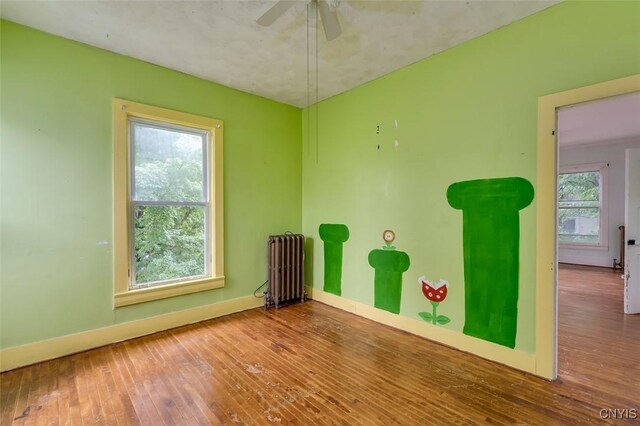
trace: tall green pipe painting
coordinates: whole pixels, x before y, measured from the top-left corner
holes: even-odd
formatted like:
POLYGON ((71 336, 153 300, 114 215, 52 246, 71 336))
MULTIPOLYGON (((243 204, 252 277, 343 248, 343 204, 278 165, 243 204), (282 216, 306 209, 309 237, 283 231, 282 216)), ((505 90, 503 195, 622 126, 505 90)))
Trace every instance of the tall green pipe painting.
POLYGON ((466 334, 512 348, 514 348, 517 330, 517 313, 519 285, 519 211, 530 204, 534 196, 534 189, 531 183, 525 179, 516 177, 475 180, 456 183, 449 186, 447 193, 448 202, 454 208, 463 211, 463 247, 465 290, 465 323, 462 331, 466 334))
POLYGON ((349 231, 347 226, 342 224, 321 224, 319 228, 319 234, 324 243, 324 291, 332 293, 336 295, 341 295, 342 262, 343 256, 343 243, 347 241, 349 237, 349 231))
POLYGON ((398 314, 400 310, 402 287, 402 276, 403 272, 407 271, 410 265, 410 257, 404 252, 398 251, 392 244, 395 238, 394 232, 390 230, 386 230, 383 234, 385 245, 380 249, 373 250, 369 253, 368 260, 370 265, 375 269, 374 286, 374 307, 386 310, 393 313, 398 314))

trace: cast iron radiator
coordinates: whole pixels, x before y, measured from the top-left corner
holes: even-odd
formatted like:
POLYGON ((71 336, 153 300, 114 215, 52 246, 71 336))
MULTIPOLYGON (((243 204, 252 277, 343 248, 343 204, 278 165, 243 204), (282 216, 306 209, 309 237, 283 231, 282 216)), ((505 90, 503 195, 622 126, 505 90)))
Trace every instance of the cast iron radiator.
POLYGON ((268 285, 265 295, 265 309, 273 306, 277 309, 280 305, 298 301, 304 302, 305 298, 304 275, 304 235, 287 233, 283 235, 275 235, 269 236, 268 243, 268 285))
POLYGON ((626 226, 622 225, 617 228, 620 230, 620 259, 613 259, 613 271, 622 270, 624 275, 625 262, 625 246, 626 242, 625 237, 625 227, 626 226))

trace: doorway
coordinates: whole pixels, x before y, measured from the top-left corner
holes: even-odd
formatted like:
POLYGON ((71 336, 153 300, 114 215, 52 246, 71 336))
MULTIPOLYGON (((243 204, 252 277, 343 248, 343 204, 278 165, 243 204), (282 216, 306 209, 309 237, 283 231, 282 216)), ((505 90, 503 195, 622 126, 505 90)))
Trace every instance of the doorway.
POLYGON ((558 277, 557 216, 557 193, 556 189, 558 174, 557 116, 558 110, 563 107, 634 92, 640 92, 640 75, 636 75, 543 96, 538 99, 538 140, 537 149, 536 212, 537 237, 536 252, 536 348, 535 373, 552 380, 557 378, 557 339, 558 333, 557 300, 558 292, 557 281, 558 277))
POLYGON ((638 362, 638 343, 628 335, 630 328, 640 335, 640 318, 626 318, 625 314, 635 302, 634 289, 640 285, 635 268, 633 246, 628 246, 623 233, 627 229, 632 236, 637 232, 638 213, 633 207, 635 194, 640 192, 640 180, 635 181, 635 176, 640 174, 640 163, 633 160, 636 152, 640 153, 640 91, 559 107, 557 111, 558 171, 557 184, 557 244, 558 358, 558 374, 565 383, 578 384, 588 382, 604 391, 612 379, 623 384, 626 375, 638 362), (603 359, 607 359, 607 374, 604 378, 599 372, 602 368, 603 359))

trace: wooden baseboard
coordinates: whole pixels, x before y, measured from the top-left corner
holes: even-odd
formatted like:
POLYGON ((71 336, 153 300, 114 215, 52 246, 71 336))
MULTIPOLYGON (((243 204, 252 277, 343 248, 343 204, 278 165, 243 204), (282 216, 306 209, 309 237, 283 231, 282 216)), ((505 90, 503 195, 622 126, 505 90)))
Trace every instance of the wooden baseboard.
POLYGON ((585 258, 577 256, 568 256, 560 254, 558 257, 558 263, 573 264, 575 265, 592 266, 608 268, 612 268, 613 264, 612 259, 603 259, 585 258))
POLYGON ((5 371, 51 359, 142 336, 169 329, 214 318, 262 306, 264 301, 252 295, 157 316, 87 331, 14 347, 7 348, 0 351, 0 371, 5 371))
MULTIPOLYGON (((593 268, 599 270, 604 269, 608 270, 612 272, 616 272, 611 265, 607 266, 594 265, 590 264, 575 263, 567 262, 558 262, 559 267, 565 266, 570 267, 576 267, 574 266, 589 268, 593 268)), ((617 271, 621 273, 619 268, 617 271)))
MULTIPOLYGON (((262 306, 263 301, 253 296, 249 296, 230 300, 111 326, 4 349, 0 351, 0 371, 5 371, 118 342, 189 324, 198 322, 262 306)), ((535 355, 511 349, 475 338, 441 327, 434 327, 417 320, 387 312, 371 306, 309 287, 306 292, 310 298, 337 308, 372 320, 443 344, 467 352, 531 373, 535 374, 535 355)))
POLYGON ((366 304, 328 293, 316 288, 307 287, 307 295, 312 299, 371 320, 417 335, 453 348, 479 356, 529 373, 536 374, 536 355, 507 348, 503 346, 465 335, 461 333, 441 327, 432 326, 416 319, 390 313, 366 304))

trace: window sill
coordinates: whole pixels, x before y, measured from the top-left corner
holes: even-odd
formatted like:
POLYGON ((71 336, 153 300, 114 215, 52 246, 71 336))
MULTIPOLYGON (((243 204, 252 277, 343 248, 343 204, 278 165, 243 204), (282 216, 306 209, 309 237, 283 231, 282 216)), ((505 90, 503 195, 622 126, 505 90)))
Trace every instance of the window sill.
POLYGON ((571 244, 559 243, 558 246, 561 249, 584 250, 606 251, 610 250, 608 246, 597 245, 583 244, 571 244))
POLYGON ((155 287, 130 290, 123 293, 116 293, 114 296, 114 308, 120 307, 178 296, 197 292, 221 288, 224 286, 224 276, 221 277, 207 278, 171 284, 155 287))

